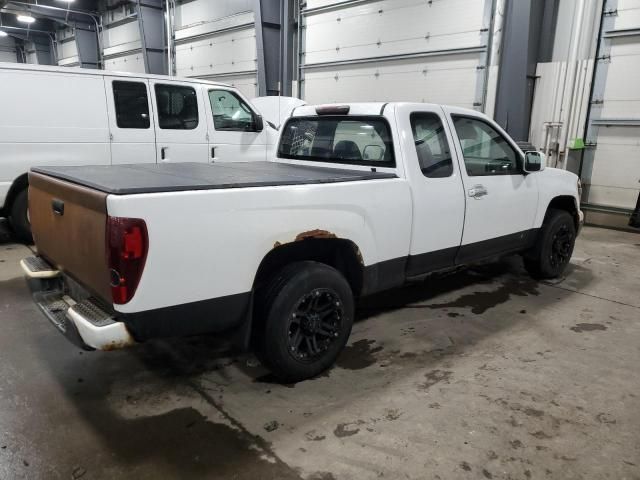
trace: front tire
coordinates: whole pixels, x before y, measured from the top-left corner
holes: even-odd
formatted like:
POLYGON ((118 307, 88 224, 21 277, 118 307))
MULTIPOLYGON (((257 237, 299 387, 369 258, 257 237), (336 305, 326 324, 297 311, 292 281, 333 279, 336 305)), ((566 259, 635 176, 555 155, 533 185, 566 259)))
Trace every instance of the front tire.
POLYGON ((27 244, 32 244, 33 242, 30 223, 28 215, 28 190, 25 188, 16 195, 12 204, 9 219, 15 235, 18 240, 27 244))
POLYGON ((288 265, 275 275, 263 290, 258 293, 258 314, 263 321, 258 348, 258 353, 263 363, 277 378, 286 383, 292 383, 314 377, 332 366, 347 342, 352 327, 354 311, 354 303, 352 291, 346 279, 334 268, 318 262, 304 261, 288 265))
POLYGON ((566 211, 562 210, 550 209, 547 214, 536 243, 530 252, 524 255, 524 261, 526 269, 534 278, 541 279, 557 278, 563 273, 569 263, 574 248, 576 236, 576 230, 573 217, 566 211))

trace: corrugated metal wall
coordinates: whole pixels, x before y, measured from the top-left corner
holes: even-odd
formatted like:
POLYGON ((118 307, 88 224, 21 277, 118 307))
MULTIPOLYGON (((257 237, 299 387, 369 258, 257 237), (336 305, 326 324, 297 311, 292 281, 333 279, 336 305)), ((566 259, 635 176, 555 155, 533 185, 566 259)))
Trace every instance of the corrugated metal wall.
POLYGON ((310 102, 371 101, 419 101, 443 103, 478 109, 484 108, 487 77, 488 53, 493 6, 492 0, 396 0, 356 1, 308 0, 302 12, 300 58, 300 67, 303 81, 300 88, 303 98, 310 102))

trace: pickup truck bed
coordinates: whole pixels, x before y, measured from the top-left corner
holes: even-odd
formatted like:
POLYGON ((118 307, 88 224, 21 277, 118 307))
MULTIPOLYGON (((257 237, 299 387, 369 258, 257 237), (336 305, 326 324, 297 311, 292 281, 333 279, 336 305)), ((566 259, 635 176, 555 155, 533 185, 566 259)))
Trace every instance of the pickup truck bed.
POLYGON ((32 171, 109 194, 120 195, 196 190, 314 184, 369 180, 396 177, 391 173, 340 169, 268 162, 260 162, 213 164, 196 163, 156 164, 139 164, 107 166, 63 167, 45 167, 33 168, 32 171))

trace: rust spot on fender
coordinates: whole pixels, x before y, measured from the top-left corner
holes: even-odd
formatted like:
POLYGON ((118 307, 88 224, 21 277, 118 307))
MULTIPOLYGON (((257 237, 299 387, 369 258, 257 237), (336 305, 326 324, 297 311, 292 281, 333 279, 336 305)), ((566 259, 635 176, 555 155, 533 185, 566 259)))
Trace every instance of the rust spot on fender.
POLYGON ((326 230, 314 229, 315 230, 306 231, 299 234, 295 237, 295 241, 301 241, 306 239, 315 238, 323 239, 338 238, 335 234, 326 230))

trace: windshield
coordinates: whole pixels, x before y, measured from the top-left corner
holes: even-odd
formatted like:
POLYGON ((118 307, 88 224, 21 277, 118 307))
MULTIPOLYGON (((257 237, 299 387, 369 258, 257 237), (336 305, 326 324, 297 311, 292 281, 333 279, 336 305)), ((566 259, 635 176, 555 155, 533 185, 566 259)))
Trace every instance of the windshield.
POLYGON ((395 164, 392 141, 388 124, 382 117, 330 116, 320 117, 300 117, 290 119, 284 127, 278 152, 278 156, 282 158, 362 165, 393 167, 395 164))

